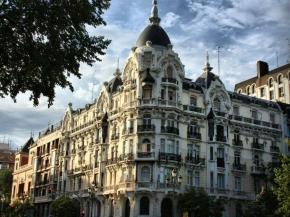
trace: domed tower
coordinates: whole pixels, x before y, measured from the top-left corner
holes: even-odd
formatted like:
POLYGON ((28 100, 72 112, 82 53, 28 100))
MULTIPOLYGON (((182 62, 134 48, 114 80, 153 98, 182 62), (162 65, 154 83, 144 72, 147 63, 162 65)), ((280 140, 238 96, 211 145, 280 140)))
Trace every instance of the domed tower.
POLYGON ((180 60, 177 53, 174 52, 169 36, 160 25, 161 20, 158 15, 157 0, 153 0, 151 14, 148 26, 143 30, 139 36, 135 47, 133 47, 128 59, 123 76, 123 80, 126 85, 132 83, 137 84, 136 97, 140 99, 153 100, 161 99, 173 101, 178 104, 180 94, 178 90, 182 90, 182 80, 184 77, 184 67, 180 60))

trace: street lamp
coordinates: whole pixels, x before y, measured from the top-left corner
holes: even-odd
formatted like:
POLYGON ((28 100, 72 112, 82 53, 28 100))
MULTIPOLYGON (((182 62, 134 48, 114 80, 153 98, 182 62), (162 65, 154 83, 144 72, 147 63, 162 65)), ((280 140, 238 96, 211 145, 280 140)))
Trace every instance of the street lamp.
POLYGON ((6 199, 4 194, 2 194, 1 199, 1 216, 5 216, 3 214, 3 210, 5 199, 6 199))
POLYGON ((173 190, 175 193, 175 187, 179 186, 182 182, 182 178, 183 179, 181 175, 180 174, 177 178, 177 170, 178 169, 174 168, 171 173, 171 177, 168 176, 166 179, 166 183, 167 185, 171 185, 173 186, 173 190))
POLYGON ((91 186, 88 187, 88 190, 89 196, 91 200, 90 215, 92 217, 93 217, 93 200, 95 196, 95 192, 99 191, 98 190, 98 187, 96 185, 94 181, 93 181, 91 185, 91 186))

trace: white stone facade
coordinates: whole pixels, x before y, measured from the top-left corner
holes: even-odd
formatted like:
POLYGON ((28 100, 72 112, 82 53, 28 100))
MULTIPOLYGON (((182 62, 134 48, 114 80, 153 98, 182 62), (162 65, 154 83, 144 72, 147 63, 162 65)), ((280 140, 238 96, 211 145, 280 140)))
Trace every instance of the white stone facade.
POLYGON ((183 64, 171 46, 161 46, 149 42, 145 45, 133 48, 128 58, 124 71, 116 70, 115 77, 109 82, 105 83, 95 103, 89 104, 83 109, 74 110, 70 104, 66 111, 60 127, 49 131, 31 146, 34 150, 46 150, 45 155, 35 154, 37 164, 33 167, 32 200, 39 206, 38 216, 49 216, 49 204, 54 198, 64 194, 78 200, 81 205, 81 212, 87 217, 175 217, 179 216, 177 205, 177 195, 192 187, 205 189, 210 195, 226 199, 225 217, 239 216, 238 212, 244 201, 255 199, 255 196, 267 182, 268 165, 277 163, 280 150, 284 150, 282 140, 283 130, 280 124, 284 117, 277 103, 242 95, 227 91, 221 80, 211 72, 212 69, 207 61, 202 75, 195 81, 186 78, 183 64), (50 169, 45 172, 37 169, 40 165, 50 169), (176 176, 172 177, 172 170, 176 171, 176 176), (45 166, 46 159, 49 163, 49 167, 45 166))

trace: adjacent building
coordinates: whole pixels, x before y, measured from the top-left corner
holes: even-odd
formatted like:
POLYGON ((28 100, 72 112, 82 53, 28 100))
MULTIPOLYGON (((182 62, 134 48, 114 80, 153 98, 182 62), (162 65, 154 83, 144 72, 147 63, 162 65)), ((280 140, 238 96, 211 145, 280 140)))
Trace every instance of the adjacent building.
POLYGON ((3 169, 13 169, 15 160, 15 151, 10 148, 10 144, 6 143, 2 142, 4 143, 0 143, 0 170, 3 169))
POLYGON ((273 101, 285 103, 290 104, 290 63, 269 71, 268 63, 261 61, 257 61, 257 76, 251 78, 241 82, 235 85, 235 92, 255 97, 273 101))
MULTIPOLYGON (((177 207, 177 195, 190 188, 203 188, 212 196, 223 198, 227 201, 224 217, 242 216, 244 202, 255 199, 256 195, 267 182, 268 168, 277 163, 280 152, 284 150, 284 129, 281 125, 285 116, 278 103, 228 91, 218 76, 213 73, 207 56, 203 71, 196 81, 185 77, 184 67, 178 55, 174 50, 169 37, 160 24, 156 0, 154 0, 149 24, 139 36, 136 47, 132 48, 124 70, 117 69, 112 80, 105 82, 95 103, 87 104, 83 109, 73 109, 72 103, 69 105, 58 127, 51 127, 25 149, 24 156, 27 156, 28 184, 24 188, 37 208, 37 216, 49 217, 51 201, 61 195, 67 195, 79 201, 82 213, 87 217, 135 217, 139 216, 166 217, 179 217, 177 207)), ((17 190, 21 173, 15 167, 13 192, 24 192, 17 190)), ((12 200, 17 199, 17 194, 13 193, 12 200)))

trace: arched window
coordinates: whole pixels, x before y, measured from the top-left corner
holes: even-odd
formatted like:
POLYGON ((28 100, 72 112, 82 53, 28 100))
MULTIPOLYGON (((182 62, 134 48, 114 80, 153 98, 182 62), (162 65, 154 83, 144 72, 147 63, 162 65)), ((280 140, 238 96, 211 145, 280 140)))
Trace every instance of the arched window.
POLYGON ((250 95, 250 86, 247 86, 246 90, 246 94, 249 95, 250 95))
POLYGON ((173 70, 172 66, 168 66, 167 68, 166 75, 167 78, 173 78, 173 70))
POLYGON ((141 177, 142 181, 147 182, 149 182, 151 178, 150 175, 150 168, 147 166, 143 166, 141 169, 141 177))
POLYGON ((273 78, 270 78, 268 82, 268 84, 270 88, 273 87, 273 78))
POLYGON ((237 91, 240 95, 242 92, 242 90, 240 89, 237 91))
POLYGON ((253 95, 255 93, 255 89, 256 85, 254 83, 251 87, 252 90, 251 91, 253 95))
POLYGON ((149 212, 150 202, 148 197, 142 197, 140 200, 140 205, 139 203, 140 207, 140 215, 149 215, 149 212))
POLYGON ((280 73, 277 78, 277 80, 278 84, 282 84, 282 79, 283 77, 280 73))

